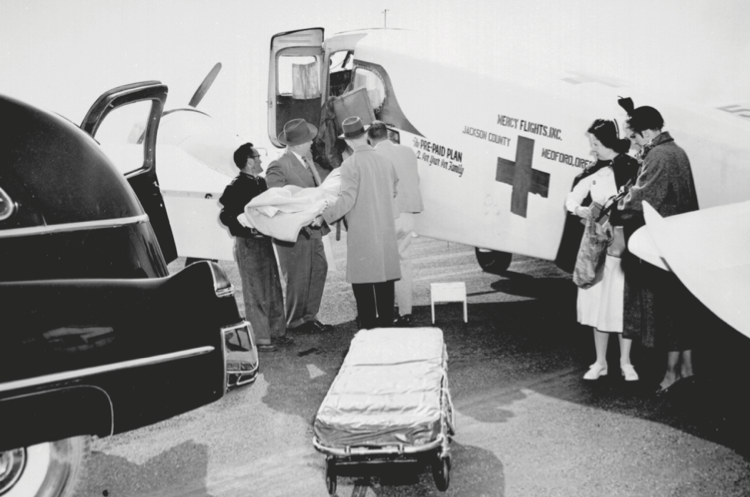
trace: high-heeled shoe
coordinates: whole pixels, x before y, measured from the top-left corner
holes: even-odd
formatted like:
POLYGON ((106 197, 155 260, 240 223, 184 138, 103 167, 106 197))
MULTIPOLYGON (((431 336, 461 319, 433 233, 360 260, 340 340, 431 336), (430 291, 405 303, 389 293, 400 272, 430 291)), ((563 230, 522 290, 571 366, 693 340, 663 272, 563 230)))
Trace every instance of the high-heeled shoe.
POLYGON ((607 364, 593 363, 583 377, 584 380, 596 380, 602 376, 606 376, 608 372, 607 364))
POLYGON ((639 377, 632 364, 621 363, 621 371, 624 377, 625 381, 638 381, 639 377))

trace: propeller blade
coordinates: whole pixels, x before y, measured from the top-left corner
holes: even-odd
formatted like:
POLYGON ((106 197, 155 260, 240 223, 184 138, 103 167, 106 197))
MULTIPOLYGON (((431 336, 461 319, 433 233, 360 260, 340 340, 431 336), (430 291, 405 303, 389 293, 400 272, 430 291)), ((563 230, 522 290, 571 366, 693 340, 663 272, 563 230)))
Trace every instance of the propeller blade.
POLYGON ((215 64, 215 65, 204 79, 191 99, 188 105, 191 107, 197 107, 197 106, 210 88, 223 65, 220 62, 215 64))

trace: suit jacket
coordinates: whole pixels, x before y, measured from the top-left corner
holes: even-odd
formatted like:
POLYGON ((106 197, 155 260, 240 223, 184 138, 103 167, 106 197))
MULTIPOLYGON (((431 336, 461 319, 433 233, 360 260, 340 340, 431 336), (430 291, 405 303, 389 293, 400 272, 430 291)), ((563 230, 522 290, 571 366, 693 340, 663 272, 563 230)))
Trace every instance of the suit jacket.
POLYGON ((367 144, 356 148, 353 155, 344 161, 340 168, 341 176, 341 189, 336 201, 324 211, 323 216, 327 222, 334 222, 345 215, 348 222, 346 282, 351 283, 378 283, 401 278, 400 264, 395 232, 394 211, 394 201, 398 180, 392 161, 381 155, 367 144))
MULTIPOLYGON (((304 188, 313 188, 320 185, 321 181, 314 164, 310 161, 312 167, 309 169, 300 161, 295 156, 288 148, 279 158, 271 163, 266 171, 266 183, 269 188, 292 185, 304 188)), ((330 228, 324 223, 323 226, 315 228, 308 227, 312 238, 319 238, 330 232, 330 228)))
POLYGON ((374 149, 379 153, 389 158, 393 162, 398 178, 398 190, 396 200, 397 213, 420 213, 424 210, 421 194, 419 187, 419 180, 417 160, 416 156, 412 149, 403 145, 398 145, 389 140, 379 142, 374 149))

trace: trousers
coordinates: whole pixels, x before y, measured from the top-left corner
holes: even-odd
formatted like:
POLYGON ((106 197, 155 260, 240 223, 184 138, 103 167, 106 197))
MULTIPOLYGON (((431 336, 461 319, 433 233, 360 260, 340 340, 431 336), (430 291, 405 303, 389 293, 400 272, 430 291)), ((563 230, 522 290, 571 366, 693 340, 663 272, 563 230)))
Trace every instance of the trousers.
POLYGON ((315 320, 319 311, 324 289, 328 268, 326 256, 322 238, 307 238, 301 231, 296 243, 292 243, 274 240, 281 270, 281 275, 286 287, 286 295, 285 306, 287 329, 293 329, 307 322, 315 320))
POLYGON ((399 217, 395 219, 396 237, 398 247, 401 272, 401 279, 395 282, 395 294, 400 316, 408 315, 412 313, 413 292, 413 274, 411 256, 411 244, 413 239, 412 235, 414 227, 414 214, 408 213, 401 213, 399 217))
POLYGON ((365 329, 370 329, 380 327, 389 327, 393 325, 394 317, 394 280, 378 283, 368 283, 352 284, 353 291, 356 301, 358 314, 360 321, 360 328, 365 329))
POLYGON ((235 237, 234 254, 239 270, 246 316, 252 326, 255 342, 259 344, 270 344, 272 337, 277 338, 285 336, 286 332, 286 322, 284 313, 282 291, 279 279, 278 269, 271 239, 267 238, 253 238, 235 237))

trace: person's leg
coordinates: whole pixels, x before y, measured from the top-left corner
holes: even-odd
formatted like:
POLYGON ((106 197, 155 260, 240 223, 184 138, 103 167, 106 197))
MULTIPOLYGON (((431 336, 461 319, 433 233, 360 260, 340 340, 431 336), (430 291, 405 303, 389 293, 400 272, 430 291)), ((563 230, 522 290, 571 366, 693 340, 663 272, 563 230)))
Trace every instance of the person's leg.
POLYGON ((264 295, 262 283, 257 274, 259 270, 258 257, 254 250, 253 239, 239 238, 235 239, 235 258, 238 266, 242 289, 245 315, 251 325, 256 345, 271 345, 271 334, 266 313, 263 304, 264 295))
POLYGON ((587 380, 596 380, 601 376, 605 376, 608 372, 606 356, 609 334, 598 331, 596 328, 593 328, 596 354, 596 361, 585 374, 583 378, 587 380))
POLYGON ((394 280, 374 284, 375 295, 378 318, 379 327, 389 327, 393 326, 394 318, 394 280))
POLYGON ((667 354, 667 368, 663 379, 660 384, 661 390, 665 390, 678 381, 681 377, 677 370, 681 354, 680 351, 669 351, 667 354))
POLYGON ((285 295, 285 309, 287 329, 292 330, 304 323, 304 311, 307 300, 311 270, 310 264, 311 258, 309 251, 311 247, 303 235, 300 235, 296 243, 285 242, 274 240, 278 257, 281 274, 286 290, 285 295))
POLYGON ((619 334, 620 356, 620 361, 621 371, 626 381, 636 381, 640 379, 634 368, 630 359, 630 354, 632 346, 632 339, 623 338, 622 334, 619 334))
POLYGON ((619 334, 620 356, 620 364, 631 364, 630 355, 631 350, 632 346, 632 339, 623 338, 622 334, 619 334))
POLYGON ((374 288, 372 284, 352 284, 352 287, 356 302, 359 321, 361 329, 371 329, 377 327, 375 292, 374 288))
POLYGON ((694 373, 693 368, 692 359, 692 355, 691 350, 684 350, 680 352, 680 366, 681 364, 680 375, 682 379, 692 377, 694 373))
POLYGON ((401 279, 395 282, 395 293, 398 305, 400 317, 412 314, 412 306, 413 278, 410 247, 413 239, 412 236, 414 222, 413 221, 413 214, 403 213, 395 220, 396 232, 396 238, 398 247, 401 272, 401 279))
POLYGON ((311 238, 308 242, 310 249, 308 255, 310 259, 309 265, 310 269, 307 296, 302 317, 303 321, 306 322, 317 320, 317 315, 319 311, 323 295, 328 269, 328 264, 325 252, 324 244, 322 238, 311 238))
POLYGON ((278 266, 272 243, 269 239, 255 239, 258 269, 257 279, 262 289, 261 296, 262 307, 266 316, 270 333, 272 340, 282 339, 286 337, 286 322, 283 296, 279 276, 278 266))

